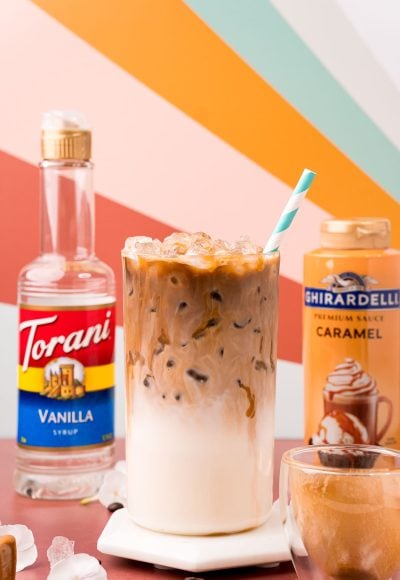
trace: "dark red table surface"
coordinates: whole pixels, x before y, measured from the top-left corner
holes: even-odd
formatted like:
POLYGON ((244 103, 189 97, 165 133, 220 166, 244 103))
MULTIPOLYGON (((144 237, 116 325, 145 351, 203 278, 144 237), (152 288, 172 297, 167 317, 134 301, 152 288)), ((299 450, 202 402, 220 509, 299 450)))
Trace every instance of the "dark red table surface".
MULTIPOLYGON (((106 569, 109 580, 123 580, 127 578, 134 580, 165 580, 184 579, 192 576, 206 580, 240 580, 263 579, 296 580, 296 575, 291 563, 283 563, 276 567, 269 569, 254 567, 194 574, 176 570, 158 570, 152 565, 105 555, 96 550, 97 540, 110 515, 107 509, 97 502, 84 506, 80 505, 78 501, 55 501, 33 500, 20 496, 14 492, 12 485, 12 474, 14 466, 15 445, 14 441, 2 439, 0 443, 0 520, 2 524, 24 524, 32 529, 38 550, 38 558, 35 564, 16 575, 19 580, 38 580, 46 579, 49 569, 46 552, 55 535, 65 536, 75 541, 75 552, 85 552, 98 558, 106 569)), ((275 453, 274 496, 277 497, 278 487, 280 457, 286 449, 296 446, 299 441, 276 441, 275 453)), ((118 440, 117 445, 117 458, 121 460, 124 456, 123 440, 118 440)))

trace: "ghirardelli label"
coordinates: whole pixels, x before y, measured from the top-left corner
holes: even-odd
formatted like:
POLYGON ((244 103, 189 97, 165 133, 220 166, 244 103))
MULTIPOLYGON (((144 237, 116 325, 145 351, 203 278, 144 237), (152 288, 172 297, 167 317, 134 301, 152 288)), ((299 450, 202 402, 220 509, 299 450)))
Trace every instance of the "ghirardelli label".
POLYGON ((21 305, 19 328, 19 402, 18 443, 22 446, 52 450, 70 447, 95 446, 108 443, 113 440, 114 390, 114 360, 115 306, 113 302, 102 306, 44 308, 21 305))
POLYGON ((303 356, 305 376, 305 439, 308 444, 376 444, 400 448, 400 254, 393 250, 334 250, 324 249, 311 252, 305 256, 303 339, 303 356))
POLYGON ((317 308, 321 308, 359 310, 372 309, 370 310, 391 309, 396 309, 400 308, 400 288, 388 289, 374 289, 373 285, 379 284, 379 281, 367 275, 359 275, 354 272, 344 272, 340 274, 331 274, 325 277, 321 280, 321 284, 327 284, 326 288, 309 287, 305 286, 304 299, 305 306, 317 308))

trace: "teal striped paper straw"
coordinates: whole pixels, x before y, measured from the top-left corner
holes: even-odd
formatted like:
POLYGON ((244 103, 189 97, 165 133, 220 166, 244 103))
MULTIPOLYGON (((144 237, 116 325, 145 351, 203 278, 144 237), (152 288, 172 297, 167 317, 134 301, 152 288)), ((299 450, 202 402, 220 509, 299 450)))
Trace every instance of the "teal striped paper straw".
POLYGON ((282 239, 286 233, 298 211, 300 205, 307 193, 317 173, 307 169, 304 169, 302 174, 287 203, 264 249, 264 254, 278 250, 281 244, 282 239))

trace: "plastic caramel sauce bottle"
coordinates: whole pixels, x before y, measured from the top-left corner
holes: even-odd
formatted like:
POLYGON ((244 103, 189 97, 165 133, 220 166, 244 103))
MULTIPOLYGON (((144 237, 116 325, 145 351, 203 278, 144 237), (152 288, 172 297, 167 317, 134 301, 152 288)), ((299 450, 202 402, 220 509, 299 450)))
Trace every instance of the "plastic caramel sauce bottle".
POLYGON ((70 499, 94 495, 98 489, 105 470, 112 466, 114 454, 114 364, 115 290, 114 275, 111 269, 94 254, 94 197, 92 185, 91 134, 85 119, 80 113, 69 111, 51 111, 43 115, 41 142, 43 160, 40 164, 41 186, 40 255, 21 270, 18 283, 19 321, 19 351, 18 384, 19 391, 17 453, 14 483, 16 491, 33 498, 70 499))
POLYGON ((321 248, 305 255, 304 278, 303 356, 305 383, 305 442, 313 444, 376 444, 400 449, 400 252, 390 248, 390 221, 382 218, 356 218, 324 221, 321 226, 321 248))

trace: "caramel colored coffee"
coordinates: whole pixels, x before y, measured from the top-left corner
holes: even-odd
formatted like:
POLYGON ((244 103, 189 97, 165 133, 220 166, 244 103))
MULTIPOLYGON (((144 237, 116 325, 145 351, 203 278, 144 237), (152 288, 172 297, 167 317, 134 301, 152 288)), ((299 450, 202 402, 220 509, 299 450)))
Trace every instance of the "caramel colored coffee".
POLYGON ((278 255, 229 253, 193 255, 176 254, 172 256, 140 254, 126 248, 124 252, 125 288, 124 316, 127 378, 127 427, 128 509, 133 519, 143 526, 162 531, 189 534, 205 534, 236 531, 257 526, 267 519, 272 503, 272 483, 277 310, 278 255))
POLYGON ((370 476, 367 472, 364 476, 361 470, 354 470, 345 476, 332 473, 316 474, 307 471, 293 470, 291 474, 293 513, 302 540, 310 558, 326 578, 340 579, 345 578, 381 580, 389 580, 395 573, 400 571, 400 476, 398 472, 370 476))

